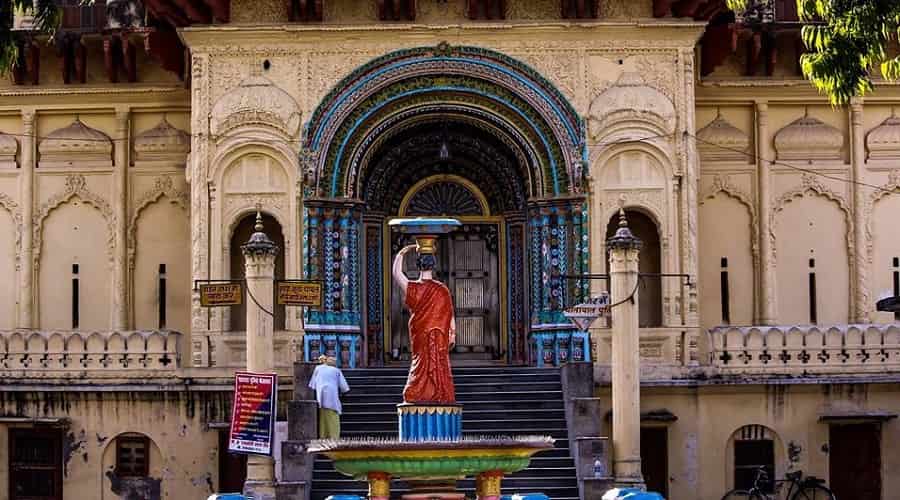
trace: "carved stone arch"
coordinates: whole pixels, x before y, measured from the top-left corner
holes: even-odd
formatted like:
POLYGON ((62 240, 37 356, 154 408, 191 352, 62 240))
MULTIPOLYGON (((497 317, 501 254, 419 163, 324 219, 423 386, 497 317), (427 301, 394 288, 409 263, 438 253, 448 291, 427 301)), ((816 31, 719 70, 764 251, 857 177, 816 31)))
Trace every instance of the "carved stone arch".
MULTIPOLYGON (((210 163, 215 167, 208 170, 207 180, 223 189, 223 178, 225 173, 237 160, 246 155, 259 154, 269 156, 279 163, 292 184, 299 186, 300 179, 298 175, 296 151, 293 144, 283 140, 279 140, 268 134, 245 136, 228 137, 218 148, 210 163)), ((286 185, 285 192, 292 191, 286 185)))
POLYGON ((262 127, 270 129, 285 137, 294 138, 300 130, 301 112, 296 100, 285 91, 263 76, 251 75, 234 88, 219 98, 212 106, 210 130, 215 137, 225 137, 238 128, 253 127, 262 127))
POLYGON ((157 202, 164 197, 185 211, 189 213, 189 193, 175 187, 175 184, 172 176, 157 176, 153 187, 142 195, 135 203, 134 209, 127 230, 128 268, 133 271, 134 270, 137 245, 136 237, 138 220, 143 210, 153 204, 157 202))
POLYGON ((114 231, 116 219, 115 215, 108 203, 100 196, 88 189, 85 177, 79 173, 66 176, 65 187, 61 192, 54 195, 41 206, 34 215, 33 244, 35 269, 39 268, 42 249, 43 227, 45 221, 52 211, 75 197, 97 209, 107 222, 108 235, 107 242, 107 251, 110 267, 114 259, 114 231))
POLYGON ((0 207, 8 211, 13 221, 14 231, 15 268, 19 270, 21 255, 21 242, 23 227, 23 223, 21 211, 18 203, 6 194, 0 193, 0 207))
POLYGON ((878 201, 891 194, 900 194, 900 169, 895 169, 890 172, 888 182, 872 192, 869 196, 864 207, 866 247, 867 257, 870 266, 874 260, 874 249, 873 228, 874 208, 878 201))
POLYGON ((597 141, 610 137, 614 131, 619 130, 623 127, 633 127, 644 128, 656 136, 670 134, 674 131, 675 106, 670 99, 657 89, 645 83, 642 77, 637 72, 623 72, 615 84, 594 98, 589 107, 587 120, 590 140, 597 141))
MULTIPOLYGON (((628 142, 623 139, 623 142, 613 144, 600 148, 593 148, 591 151, 589 176, 594 179, 598 178, 599 174, 606 168, 610 160, 621 154, 633 151, 643 152, 656 160, 663 170, 663 175, 666 181, 666 186, 671 185, 671 181, 677 173, 675 166, 676 162, 668 143, 657 138, 652 140, 628 142)), ((634 138, 629 136, 628 141, 634 138)))

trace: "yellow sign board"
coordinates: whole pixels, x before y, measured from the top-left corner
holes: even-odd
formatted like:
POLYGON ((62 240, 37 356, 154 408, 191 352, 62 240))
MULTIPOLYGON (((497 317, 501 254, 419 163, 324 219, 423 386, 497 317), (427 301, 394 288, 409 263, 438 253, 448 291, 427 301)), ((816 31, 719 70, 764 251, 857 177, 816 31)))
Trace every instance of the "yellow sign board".
POLYGON ((280 305, 321 307, 322 301, 322 286, 321 282, 311 281, 283 281, 278 283, 277 294, 277 303, 280 305))
POLYGON ((206 307, 215 307, 237 305, 242 304, 242 287, 241 283, 219 283, 215 284, 200 284, 200 298, 201 306, 206 307))

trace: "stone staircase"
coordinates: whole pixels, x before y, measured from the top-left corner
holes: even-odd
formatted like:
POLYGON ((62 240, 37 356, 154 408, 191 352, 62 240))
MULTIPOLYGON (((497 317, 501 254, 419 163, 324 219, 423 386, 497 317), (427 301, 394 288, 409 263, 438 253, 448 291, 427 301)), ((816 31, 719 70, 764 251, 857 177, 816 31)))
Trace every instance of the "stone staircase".
MULTIPOLYGON (((547 368, 482 367, 478 368, 455 368, 453 372, 458 402, 464 405, 463 433, 467 435, 549 435, 556 439, 555 449, 536 455, 528 469, 507 477, 503 482, 503 493, 543 492, 553 500, 574 500, 579 498, 575 464, 569 444, 563 393, 559 369, 547 368)), ((380 368, 343 371, 352 390, 343 397, 342 437, 373 436, 396 437, 398 430, 396 406, 402 399, 402 391, 407 375, 407 368, 380 368)), ((321 455, 314 460, 310 500, 323 500, 332 494, 355 494, 366 497, 367 483, 350 479, 335 471, 330 460, 321 455)), ((458 481, 459 488, 474 499, 475 478, 458 481)), ((392 490, 396 498, 408 489, 404 483, 395 481, 392 490)))

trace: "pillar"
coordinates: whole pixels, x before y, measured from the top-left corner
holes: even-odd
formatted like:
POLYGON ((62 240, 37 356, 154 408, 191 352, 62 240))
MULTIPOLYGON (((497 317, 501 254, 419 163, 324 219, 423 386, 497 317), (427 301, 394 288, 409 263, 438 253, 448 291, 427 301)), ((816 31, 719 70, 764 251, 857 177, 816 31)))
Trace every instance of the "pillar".
MULTIPOLYGON (((279 249, 263 231, 262 216, 257 212, 255 231, 248 242, 241 247, 245 261, 245 280, 247 289, 246 320, 246 348, 247 370, 251 372, 264 373, 274 372, 274 318, 272 313, 274 304, 273 296, 274 292, 275 258, 279 249)), ((247 462, 247 474, 243 493, 257 500, 275 500, 275 462, 271 456, 250 455, 247 462)))
POLYGON ((368 500, 390 500, 390 489, 391 479, 389 474, 381 472, 369 472, 367 476, 369 487, 369 493, 368 500))
POLYGON ((476 478, 476 500, 500 500, 501 496, 501 486, 504 475, 503 471, 496 470, 494 471, 487 471, 479 474, 476 478))
POLYGON ((22 109, 22 118, 20 194, 22 220, 21 235, 20 277, 18 319, 17 324, 18 328, 37 328, 37 323, 34 318, 34 310, 33 287, 34 283, 33 238, 34 177, 35 157, 34 123, 35 111, 31 109, 22 109))
POLYGON ((643 483, 640 452, 640 384, 638 286, 638 269, 641 241, 633 235, 627 225, 624 210, 620 209, 619 227, 615 235, 606 241, 609 252, 609 273, 610 277, 612 328, 612 429, 614 478, 618 485, 640 487, 643 483))
POLYGON ((770 180, 770 168, 774 159, 768 127, 768 104, 764 102, 756 102, 756 156, 757 178, 758 227, 759 265, 759 275, 760 291, 757 323, 764 325, 775 325, 777 320, 777 307, 775 273, 775 258, 773 244, 770 234, 771 195, 770 180))
POLYGON ((868 257, 865 226, 866 192, 863 188, 863 173, 865 166, 865 148, 864 144, 865 132, 863 128, 863 103, 862 98, 852 98, 850 105, 851 137, 851 170, 853 197, 853 221, 854 243, 850 277, 851 288, 853 292, 853 299, 850 309, 852 323, 866 323, 870 321, 870 312, 873 307, 873 301, 870 294, 870 279, 871 271, 868 257))
POLYGON ((128 281, 127 272, 127 256, 128 190, 129 136, 129 110, 116 110, 115 119, 113 192, 113 209, 115 217, 113 282, 112 313, 111 323, 112 329, 121 331, 129 329, 128 298, 127 285, 128 281))

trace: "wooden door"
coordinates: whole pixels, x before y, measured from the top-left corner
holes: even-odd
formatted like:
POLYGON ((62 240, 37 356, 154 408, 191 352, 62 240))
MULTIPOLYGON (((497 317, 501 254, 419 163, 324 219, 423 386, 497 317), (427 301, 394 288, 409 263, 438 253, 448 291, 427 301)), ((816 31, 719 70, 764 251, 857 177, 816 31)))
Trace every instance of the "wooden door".
POLYGON ((831 425, 829 439, 829 485, 838 500, 882 500, 881 485, 881 432, 880 425, 875 423, 859 423, 861 424, 831 425))
POLYGON ((641 468, 647 490, 661 494, 664 498, 668 498, 668 435, 666 427, 641 427, 641 468))
POLYGON ((242 492, 246 475, 247 455, 228 453, 228 440, 229 430, 219 431, 219 483, 218 492, 225 493, 237 493, 242 492))
MULTIPOLYGON (((453 298, 457 330, 456 346, 450 355, 455 359, 487 360, 497 358, 502 354, 499 343, 500 296, 499 279, 498 229, 496 224, 467 224, 458 230, 438 239, 436 266, 433 273, 435 279, 447 285, 453 298)), ((404 306, 400 288, 391 284, 391 347, 393 360, 409 361, 408 311, 404 306)), ((404 271, 411 281, 419 278, 415 253, 411 252, 404 259, 404 271)), ((391 261, 398 250, 414 240, 407 235, 392 234, 392 252, 391 261)))
POLYGON ((21 429, 11 428, 9 432, 9 499, 14 500, 63 500, 62 488, 62 433, 60 429, 48 428, 29 428, 21 429))

